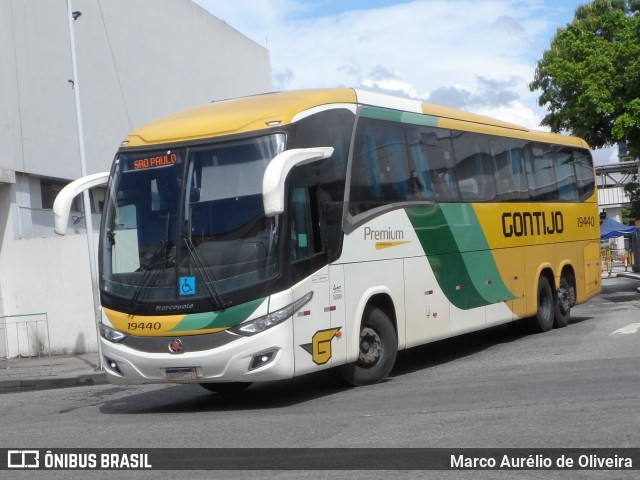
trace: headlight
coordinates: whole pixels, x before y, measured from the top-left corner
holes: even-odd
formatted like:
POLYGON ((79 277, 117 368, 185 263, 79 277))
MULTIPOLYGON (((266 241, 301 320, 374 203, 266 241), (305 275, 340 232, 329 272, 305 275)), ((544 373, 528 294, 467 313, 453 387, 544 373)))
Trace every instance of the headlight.
POLYGON ((127 335, 113 328, 108 326, 103 323, 100 323, 100 332, 102 337, 107 340, 114 343, 118 343, 127 337, 127 335))
POLYGON ((263 316, 259 317, 230 329, 231 332, 246 336, 251 336, 266 330, 282 322, 290 317, 298 310, 312 299, 313 295, 313 290, 291 304, 288 305, 281 309, 263 316))

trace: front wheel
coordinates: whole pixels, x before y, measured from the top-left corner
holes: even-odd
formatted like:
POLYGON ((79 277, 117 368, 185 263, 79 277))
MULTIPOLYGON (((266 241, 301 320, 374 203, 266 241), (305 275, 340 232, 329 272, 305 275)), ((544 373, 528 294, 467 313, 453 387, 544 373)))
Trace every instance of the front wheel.
POLYGON ((533 333, 540 333, 548 331, 554 326, 554 296, 548 280, 544 275, 539 278, 537 293, 537 310, 536 315, 527 319, 527 328, 533 333))
POLYGON ((359 355, 356 362, 339 367, 336 372, 342 381, 351 386, 361 386, 379 383, 387 377, 393 367, 396 358, 398 342, 396 332, 390 319, 382 310, 374 307, 367 307, 364 313, 359 335, 359 355))

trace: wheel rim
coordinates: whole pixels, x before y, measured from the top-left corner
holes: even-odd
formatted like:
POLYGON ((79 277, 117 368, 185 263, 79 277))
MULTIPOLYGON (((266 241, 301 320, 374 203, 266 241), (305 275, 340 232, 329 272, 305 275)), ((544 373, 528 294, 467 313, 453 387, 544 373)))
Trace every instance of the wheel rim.
POLYGON ((382 352, 382 340, 376 331, 369 327, 363 327, 360 333, 360 349, 358 360, 359 364, 369 367, 375 365, 380 359, 382 352))
POLYGON ((561 287, 558 291, 557 296, 558 294, 558 303, 560 311, 563 315, 567 314, 570 310, 571 306, 571 293, 565 288, 561 287))

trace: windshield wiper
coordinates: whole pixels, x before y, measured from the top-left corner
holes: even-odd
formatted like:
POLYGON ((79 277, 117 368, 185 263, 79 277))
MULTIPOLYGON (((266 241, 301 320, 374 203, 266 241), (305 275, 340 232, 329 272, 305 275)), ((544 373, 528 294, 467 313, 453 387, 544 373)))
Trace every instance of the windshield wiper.
POLYGON ((209 295, 209 298, 213 301, 215 309, 228 307, 230 303, 224 300, 215 288, 214 284, 207 271, 199 255, 198 254, 190 237, 186 236, 183 238, 191 259, 204 281, 205 287, 209 295))
POLYGON ((167 218, 165 228, 165 236, 153 253, 149 260, 149 264, 145 267, 144 272, 140 281, 137 285, 130 302, 130 310, 132 313, 138 303, 143 288, 147 286, 151 277, 151 272, 156 271, 155 279, 158 275, 158 267, 162 265, 162 273, 164 273, 169 262, 169 253, 172 247, 172 242, 169 241, 170 213, 167 213, 167 218), (162 257, 159 261, 158 259, 162 254, 162 257))

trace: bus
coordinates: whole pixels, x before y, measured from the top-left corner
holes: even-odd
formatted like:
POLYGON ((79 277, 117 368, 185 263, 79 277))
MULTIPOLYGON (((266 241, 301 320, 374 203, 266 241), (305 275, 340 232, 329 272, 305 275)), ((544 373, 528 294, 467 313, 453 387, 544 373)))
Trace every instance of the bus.
POLYGON ((56 199, 55 214, 58 234, 67 228, 69 203, 79 191, 107 184, 99 241, 100 349, 108 379, 114 384, 196 383, 213 392, 239 391, 254 382, 282 379, 329 369, 351 386, 374 384, 389 376, 397 351, 501 324, 520 322, 529 332, 543 332, 568 325, 571 308, 597 295, 601 289, 599 226, 593 163, 588 146, 582 139, 537 131, 462 111, 356 89, 321 89, 273 93, 216 102, 165 117, 129 133, 117 152, 110 173, 91 175, 71 183, 56 199))

